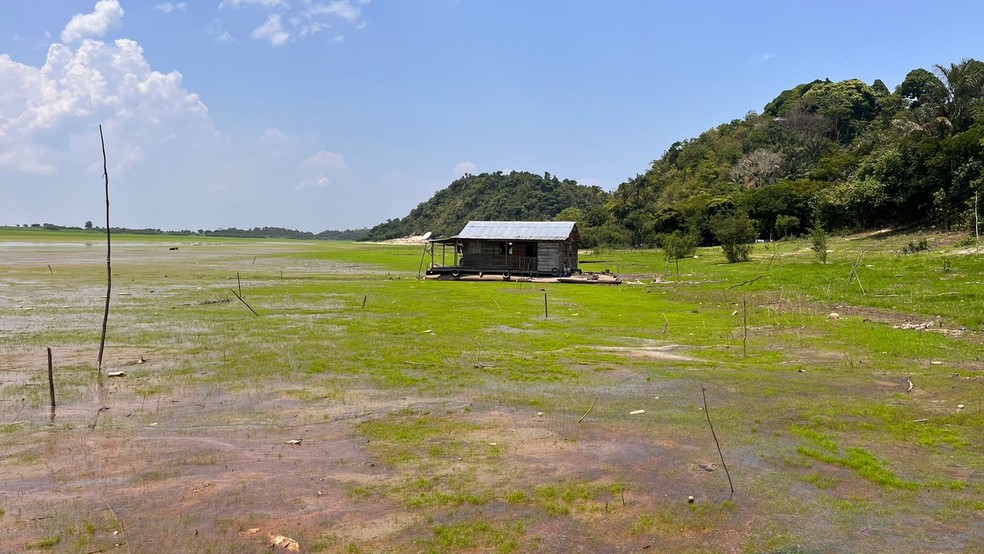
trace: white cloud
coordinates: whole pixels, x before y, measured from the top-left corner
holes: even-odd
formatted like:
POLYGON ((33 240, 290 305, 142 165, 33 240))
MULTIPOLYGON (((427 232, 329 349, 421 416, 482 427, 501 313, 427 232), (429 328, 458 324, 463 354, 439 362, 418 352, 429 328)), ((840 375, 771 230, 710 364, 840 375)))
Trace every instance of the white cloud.
POLYGON ((281 18, 279 14, 271 14, 264 24, 254 29, 251 36, 255 39, 269 39, 274 46, 280 46, 287 43, 290 39, 290 33, 284 30, 281 22, 281 18))
MULTIPOLYGON (((350 24, 357 29, 365 28, 365 22, 362 18, 362 9, 370 4, 364 0, 333 0, 329 1, 315 0, 223 0, 219 5, 219 9, 253 6, 266 13, 266 20, 252 31, 253 38, 270 40, 271 44, 275 46, 283 45, 290 41, 300 40, 333 28, 337 24, 350 24)), ((345 41, 344 34, 336 30, 328 43, 340 43, 345 41)), ((219 32, 212 32, 213 36, 217 36, 219 32)), ((217 24, 213 23, 212 27, 217 29, 217 24)))
POLYGON ((99 0, 96 4, 93 12, 88 14, 76 14, 69 22, 61 33, 61 41, 71 43, 87 37, 100 37, 106 34, 110 28, 118 26, 122 21, 124 11, 117 0, 99 0))
POLYGON ((477 169, 477 165, 475 163, 468 161, 464 161, 459 163, 453 168, 452 172, 453 178, 459 178, 467 174, 474 174, 477 169))
POLYGON ((319 15, 323 14, 336 16, 351 22, 357 21, 361 15, 361 11, 358 7, 354 6, 347 0, 334 0, 326 4, 318 2, 308 2, 308 6, 304 12, 309 15, 319 15))
POLYGON ((256 5, 264 7, 277 7, 284 4, 284 0, 224 0, 219 3, 219 8, 222 9, 227 6, 235 8, 244 5, 256 5))
POLYGON ((302 165, 310 167, 320 167, 341 170, 349 169, 342 154, 322 150, 302 161, 302 165))
POLYGON ((160 11, 166 14, 178 11, 183 12, 187 11, 187 3, 183 2, 175 3, 168 2, 166 3, 158 4, 154 6, 154 10, 160 11))
POLYGON ((118 170, 144 157, 146 150, 169 140, 184 129, 192 127, 210 133, 214 132, 206 108, 197 95, 182 88, 182 75, 175 71, 164 74, 151 69, 138 43, 128 39, 120 39, 111 44, 86 39, 77 49, 57 43, 50 46, 45 63, 40 68, 14 62, 7 55, 0 55, 0 89, 5 91, 0 101, 0 170, 42 174, 60 171, 62 163, 69 163, 75 148, 87 148, 85 144, 73 142, 82 134, 90 136, 96 122, 102 122, 107 132, 119 140, 118 145, 144 143, 146 148, 128 150, 125 156, 116 155, 118 170))
POLYGON ((297 192, 305 188, 324 188, 330 185, 332 181, 329 177, 322 175, 315 176, 315 178, 303 181, 294 188, 294 191, 297 192))

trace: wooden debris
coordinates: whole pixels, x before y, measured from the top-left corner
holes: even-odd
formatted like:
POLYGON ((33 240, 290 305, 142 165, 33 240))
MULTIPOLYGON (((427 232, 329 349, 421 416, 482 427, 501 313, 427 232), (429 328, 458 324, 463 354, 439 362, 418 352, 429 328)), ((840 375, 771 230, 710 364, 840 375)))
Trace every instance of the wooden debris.
POLYGON ((598 402, 598 398, 596 396, 596 398, 591 405, 587 411, 579 418, 578 423, 581 423, 584 419, 593 409, 597 403, 598 402))
POLYGON ((111 372, 107 372, 106 375, 108 377, 122 377, 126 376, 126 372, 124 371, 115 371, 111 372))
POLYGON ((294 439, 286 441, 285 440, 285 444, 294 445, 301 445, 303 439, 294 439))
POLYGON ((300 552, 300 547, 298 542, 291 538, 281 535, 276 535, 268 534, 269 546, 275 548, 281 548, 291 552, 300 552))
POLYGON ((635 410, 630 412, 629 415, 639 415, 644 414, 647 412, 643 409, 638 409, 640 410, 635 410))

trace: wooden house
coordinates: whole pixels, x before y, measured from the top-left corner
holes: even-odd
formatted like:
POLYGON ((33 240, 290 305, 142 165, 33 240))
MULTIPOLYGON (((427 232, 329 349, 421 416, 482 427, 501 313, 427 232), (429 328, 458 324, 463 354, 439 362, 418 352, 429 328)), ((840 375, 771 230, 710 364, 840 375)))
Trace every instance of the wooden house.
POLYGON ((449 274, 456 277, 462 274, 497 275, 507 278, 511 275, 565 277, 578 272, 578 247, 580 241, 576 222, 470 221, 457 235, 447 238, 432 240, 430 275, 440 275, 449 274), (439 248, 441 252, 439 264, 436 259, 439 248))

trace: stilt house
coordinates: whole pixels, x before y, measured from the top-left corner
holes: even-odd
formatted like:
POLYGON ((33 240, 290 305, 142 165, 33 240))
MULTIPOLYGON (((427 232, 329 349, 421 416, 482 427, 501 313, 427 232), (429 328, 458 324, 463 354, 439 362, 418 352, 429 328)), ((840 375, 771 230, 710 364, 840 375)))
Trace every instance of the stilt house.
POLYGON ((456 235, 448 238, 432 240, 430 274, 481 274, 500 275, 507 278, 512 274, 535 276, 549 275, 560 277, 578 273, 578 248, 580 240, 576 222, 475 221, 471 221, 456 235), (440 263, 435 259, 440 245, 440 263))

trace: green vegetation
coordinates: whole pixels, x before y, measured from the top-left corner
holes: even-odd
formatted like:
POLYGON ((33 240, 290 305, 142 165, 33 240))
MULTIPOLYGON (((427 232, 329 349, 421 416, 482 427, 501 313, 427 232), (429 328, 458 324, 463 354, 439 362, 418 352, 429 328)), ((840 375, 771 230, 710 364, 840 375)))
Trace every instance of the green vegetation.
POLYGON ((267 532, 293 537, 306 552, 555 551, 574 541, 596 551, 652 546, 667 551, 905 550, 915 528, 926 547, 974 550, 980 544, 965 533, 984 517, 981 351, 984 329, 983 261, 958 234, 890 232, 828 237, 827 264, 819 264, 809 237, 756 245, 746 263, 730 264, 720 247, 681 248, 680 278, 666 281, 667 250, 608 250, 582 255, 585 268, 616 271, 632 283, 617 287, 553 285, 548 283, 417 281, 420 247, 315 241, 268 241, 120 236, 107 359, 127 376, 96 382, 93 363, 99 328, 104 261, 84 231, 4 230, 0 267, 0 355, 7 369, 0 390, 0 445, 8 454, 0 463, 12 491, 4 500, 5 526, 27 530, 8 547, 19 551, 39 537, 62 537, 58 550, 88 552, 123 544, 122 521, 134 549, 169 539, 173 551, 262 551, 267 532), (699 398, 702 385, 737 493, 731 500, 699 398), (41 352, 54 349, 59 409, 51 420, 41 352), (16 492, 45 482, 58 502, 16 492), (237 272, 255 316, 232 296, 237 272), (848 277, 864 250, 857 272, 865 290, 848 277), (906 254, 909 243, 927 248, 906 254))
POLYGON ((756 223, 758 238, 783 238, 801 233, 806 222, 831 230, 871 229, 878 226, 937 225, 946 228, 964 228, 973 223, 973 198, 984 183, 984 63, 971 59, 929 70, 916 69, 891 93, 880 80, 869 85, 856 79, 841 81, 818 80, 788 89, 766 105, 762 114, 752 113, 703 133, 699 137, 675 143, 645 174, 623 182, 606 203, 607 215, 626 231, 639 231, 632 243, 655 244, 660 235, 677 230, 700 234, 704 245, 714 244, 713 218, 745 213, 756 223))
MULTIPOLYGON (((370 240, 383 240, 415 234, 419 235, 429 231, 436 236, 450 236, 460 231, 468 220, 530 220, 539 221, 570 218, 583 224, 580 215, 600 211, 608 195, 598 187, 582 186, 571 180, 561 180, 547 173, 541 176, 526 172, 514 171, 507 174, 500 172, 461 177, 410 212, 405 218, 385 222, 370 229, 366 237, 370 240)), ((591 230, 581 230, 587 244, 591 244, 591 230)))

